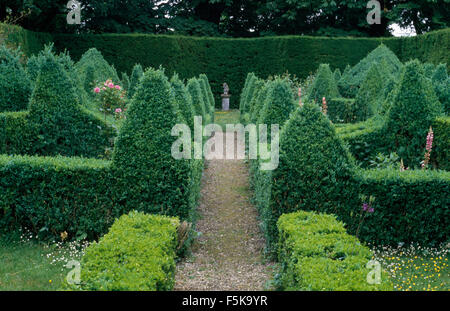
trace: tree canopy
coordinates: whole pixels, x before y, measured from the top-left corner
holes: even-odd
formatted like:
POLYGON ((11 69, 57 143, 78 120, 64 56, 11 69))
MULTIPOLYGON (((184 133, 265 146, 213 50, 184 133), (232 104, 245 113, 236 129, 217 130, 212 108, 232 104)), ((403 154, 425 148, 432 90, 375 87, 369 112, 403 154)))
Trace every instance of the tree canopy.
POLYGON ((331 36, 390 36, 389 25, 394 22, 403 27, 412 25, 418 34, 437 29, 449 27, 450 19, 450 9, 449 0, 418 0, 414 1, 394 0, 380 0, 381 8, 381 24, 369 25, 366 20, 367 13, 372 9, 367 7, 367 1, 345 0, 196 0, 118 0, 114 1, 94 0, 79 0, 82 8, 81 25, 68 25, 66 21, 68 0, 0 0, 0 21, 12 21, 28 29, 51 32, 78 32, 101 33, 105 32, 124 33, 171 33, 187 35, 210 36, 247 37, 274 35, 297 34, 331 36))

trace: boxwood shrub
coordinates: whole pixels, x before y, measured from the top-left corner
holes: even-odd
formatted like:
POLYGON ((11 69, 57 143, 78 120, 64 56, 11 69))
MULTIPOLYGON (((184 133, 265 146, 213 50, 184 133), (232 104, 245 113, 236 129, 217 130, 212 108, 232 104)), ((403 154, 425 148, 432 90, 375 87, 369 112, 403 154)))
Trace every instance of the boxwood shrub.
MULTIPOLYGON (((262 211, 262 218, 265 223, 266 237, 269 252, 273 252, 276 243, 278 239, 276 223, 280 214, 303 210, 312 210, 322 212, 337 213, 343 204, 351 204, 355 199, 355 194, 352 176, 353 163, 348 152, 343 146, 328 118, 321 113, 318 106, 313 104, 305 104, 303 108, 297 109, 286 123, 281 132, 280 142, 279 163, 278 168, 267 175, 271 180, 270 195, 264 197, 269 200, 261 204, 267 211, 262 211)), ((260 191, 268 191, 261 187, 260 191)))
POLYGON ((128 91, 128 97, 131 99, 133 96, 138 86, 140 80, 143 75, 144 72, 142 66, 139 64, 135 64, 132 70, 132 72, 130 78, 128 91))
POLYGON ((357 120, 356 113, 357 108, 355 104, 355 99, 339 98, 332 98, 327 101, 328 109, 328 116, 333 123, 353 123, 357 120))
POLYGON ((192 98, 185 85, 179 78, 177 74, 174 74, 170 81, 181 113, 184 119, 187 123, 191 130, 194 129, 194 121, 195 111, 192 102, 192 98))
POLYGON ((330 99, 333 98, 340 97, 337 85, 335 80, 334 75, 330 68, 328 64, 321 64, 318 69, 312 86, 309 92, 308 96, 308 100, 313 101, 320 105, 322 102, 322 98, 330 99))
MULTIPOLYGON (((268 126, 268 132, 271 124, 278 124, 281 128, 289 117, 291 113, 295 108, 294 97, 292 92, 288 80, 277 77, 272 83, 271 81, 271 86, 265 99, 263 109, 262 109, 258 123, 265 124, 268 126)), ((256 81, 253 82, 256 84, 256 81)))
POLYGON ((0 155, 0 228, 3 233, 20 228, 25 228, 43 239, 52 238, 58 238, 60 234, 65 231, 69 234, 69 239, 84 235, 89 239, 94 239, 106 232, 113 222, 115 217, 121 216, 123 208, 114 203, 118 191, 114 187, 113 175, 110 169, 110 162, 92 159, 57 157, 49 157, 11 156, 0 155))
POLYGON ((443 113, 442 104, 438 100, 430 82, 424 75, 422 67, 418 60, 407 62, 403 71, 400 83, 396 89, 392 105, 388 113, 384 127, 386 143, 385 144, 389 145, 391 152, 396 152, 403 160, 408 167, 420 167, 420 163, 423 158, 427 133, 434 120, 443 113))
POLYGON ((103 57, 101 53, 95 48, 91 48, 82 55, 80 60, 76 63, 75 68, 79 76, 81 81, 84 81, 86 87, 85 89, 88 94, 93 94, 91 87, 95 81, 100 82, 105 81, 108 79, 112 79, 116 83, 120 81, 116 71, 114 67, 108 64, 108 63, 103 57), (93 71, 88 76, 89 70, 93 70, 93 71))
MULTIPOLYGON (((450 211, 449 207, 450 187, 450 173, 445 171, 423 170, 408 170, 403 172, 393 169, 379 169, 375 170, 358 170, 355 176, 356 181, 360 188, 358 192, 367 195, 375 196, 374 213, 366 217, 361 227, 359 236, 362 240, 380 244, 387 244, 394 245, 400 242, 406 243, 419 242, 423 245, 436 246, 443 242, 447 242, 450 232, 450 211)), ((349 232, 356 232, 360 207, 356 206, 348 215, 352 216, 350 220, 343 212, 341 219, 348 225, 349 232)))
POLYGON ((98 243, 94 242, 87 248, 81 262, 81 284, 72 286, 75 289, 101 291, 165 291, 172 290, 174 285, 176 248, 177 244, 177 229, 180 221, 176 218, 172 218, 135 212, 122 216, 114 222, 108 233, 100 239, 98 243))
POLYGON ((30 102, 28 120, 33 136, 33 141, 30 147, 30 155, 55 155, 97 157, 104 155, 106 147, 110 147, 112 143, 111 138, 115 136, 115 131, 103 121, 81 109, 75 87, 66 72, 53 55, 49 54, 42 64, 30 102))
POLYGON ((394 53, 384 44, 381 44, 361 60, 352 68, 350 70, 343 73, 338 85, 341 93, 344 97, 350 98, 354 98, 366 76, 373 64, 380 64, 384 61, 386 65, 386 71, 398 78, 400 72, 403 65, 394 53))
POLYGON ((19 111, 27 109, 29 98, 32 90, 30 81, 20 61, 21 54, 19 50, 11 50, 2 45, 0 48, 0 112, 11 111, 19 111))
POLYGON ((278 281, 279 289, 291 291, 301 290, 318 291, 352 291, 393 290, 393 286, 387 273, 382 269, 381 274, 381 284, 368 284, 367 279, 370 270, 365 266, 372 258, 372 252, 360 243, 358 239, 346 233, 343 223, 336 220, 335 216, 300 211, 294 213, 282 215, 278 221, 278 229, 280 233, 278 257, 282 268, 278 281))
MULTIPOLYGON (((121 203, 131 209, 140 210, 151 213, 159 213, 174 216, 178 216, 182 219, 190 219, 195 206, 195 199, 197 195, 193 190, 196 184, 192 161, 182 159, 178 160, 173 158, 171 154, 172 143, 178 138, 171 136, 172 127, 176 124, 184 123, 176 101, 175 95, 167 78, 162 70, 147 69, 142 78, 128 109, 127 118, 123 124, 115 145, 113 156, 113 166, 117 171, 117 182, 121 191, 121 203)), ((198 82, 196 81, 196 89, 198 89, 198 82)))
POLYGON ((206 114, 206 110, 204 100, 202 96, 202 92, 198 81, 196 78, 192 78, 188 80, 187 85, 188 90, 192 98, 193 106, 195 111, 195 115, 198 116, 202 116, 203 118, 203 123, 206 124, 205 122, 206 114))
POLYGON ((200 74, 199 78, 205 81, 210 107, 211 107, 212 117, 214 117, 215 105, 214 95, 212 91, 211 86, 209 82, 209 80, 206 74, 200 74))

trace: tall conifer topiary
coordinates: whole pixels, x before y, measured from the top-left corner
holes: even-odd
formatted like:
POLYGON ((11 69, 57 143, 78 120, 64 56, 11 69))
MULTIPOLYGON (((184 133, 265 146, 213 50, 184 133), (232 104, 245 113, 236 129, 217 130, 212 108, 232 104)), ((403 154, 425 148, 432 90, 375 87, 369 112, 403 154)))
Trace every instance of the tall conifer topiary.
POLYGON ((144 74, 129 107, 127 117, 123 125, 115 146, 113 157, 113 167, 118 175, 119 189, 123 189, 123 204, 132 209, 153 213, 157 213, 175 216, 185 219, 190 217, 193 206, 193 198, 192 194, 193 178, 191 160, 177 160, 172 157, 171 150, 172 144, 177 138, 170 135, 173 126, 184 122, 177 105, 175 95, 167 78, 162 70, 147 69, 144 74))
POLYGON ((133 68, 132 73, 130 78, 130 82, 128 92, 128 97, 131 98, 132 98, 138 86, 140 80, 143 75, 143 69, 141 65, 139 64, 135 64, 133 68))
POLYGON ((180 111, 188 125, 192 130, 194 127, 194 121, 195 111, 192 102, 192 98, 186 87, 183 82, 179 79, 178 74, 174 74, 170 80, 180 111))
POLYGON ((294 97, 288 81, 280 78, 276 78, 272 83, 264 103, 264 107, 262 112, 261 117, 258 123, 267 124, 269 128, 271 124, 278 124, 281 128, 286 121, 289 117, 290 113, 294 110, 295 106, 294 101, 294 97))
POLYGON ((301 108, 296 109, 281 131, 280 140, 279 165, 277 169, 272 172, 271 179, 271 189, 269 210, 263 213, 266 217, 267 224, 266 228, 269 250, 274 250, 277 240, 277 234, 276 222, 281 214, 293 212, 299 210, 310 210, 327 213, 334 213, 357 197, 352 181, 353 164, 348 152, 343 146, 328 118, 322 113, 317 105, 307 103, 301 108))
POLYGON ((30 81, 23 67, 20 62, 20 50, 14 51, 9 49, 2 45, 0 48, 0 112, 9 111, 15 111, 26 110, 28 105, 30 95, 32 90, 30 81))
POLYGON ((188 80, 187 87, 190 94, 192 98, 193 105, 195 112, 196 116, 202 116, 205 122, 206 114, 205 104, 204 102, 199 82, 196 78, 192 78, 188 80))
POLYGON ((390 145, 391 152, 396 152, 403 160, 406 166, 411 167, 419 167, 424 154, 425 142, 427 135, 429 129, 436 117, 442 113, 442 107, 436 96, 429 79, 424 76, 423 69, 419 61, 415 60, 407 63, 404 68, 400 82, 395 90, 390 109, 385 124, 384 129, 386 132, 386 143, 390 145))
POLYGON ((308 96, 309 100, 314 101, 318 104, 322 103, 322 98, 325 97, 328 101, 332 98, 340 97, 337 85, 333 74, 328 64, 321 64, 318 69, 315 79, 311 88, 308 96))

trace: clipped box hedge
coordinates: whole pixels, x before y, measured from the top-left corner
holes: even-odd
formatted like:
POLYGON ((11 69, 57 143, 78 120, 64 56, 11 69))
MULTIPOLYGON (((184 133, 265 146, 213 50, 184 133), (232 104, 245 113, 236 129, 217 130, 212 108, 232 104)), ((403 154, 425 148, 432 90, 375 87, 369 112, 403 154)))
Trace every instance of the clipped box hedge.
POLYGON ((0 227, 3 232, 14 230, 20 227, 28 229, 42 238, 57 237, 65 231, 69 234, 69 238, 86 234, 89 239, 95 238, 106 232, 116 217, 121 216, 123 208, 114 203, 118 191, 114 190, 113 174, 110 169, 110 162, 101 160, 77 158, 55 157, 41 157, 19 156, 10 157, 5 155, 0 155, 0 227))
POLYGON ((163 291, 170 290, 174 287, 175 263, 177 240, 177 229, 180 221, 176 218, 171 218, 163 216, 150 215, 133 211, 127 215, 122 216, 114 222, 108 233, 97 242, 92 243, 86 250, 81 263, 81 283, 76 288, 84 290, 133 291, 163 291))
MULTIPOLYGON (((446 242, 450 234, 450 172, 429 170, 425 171, 421 170, 403 171, 388 169, 378 170, 358 170, 354 177, 359 186, 359 193, 374 196, 376 199, 374 203, 374 213, 365 218, 359 234, 361 239, 379 244, 389 244, 419 242, 423 245, 437 245, 442 242, 446 242)), ((341 211, 341 218, 348 226, 349 232, 355 232, 358 225, 359 209, 341 211)))
POLYGON ((360 243, 356 237, 347 234, 344 228, 344 224, 336 220, 335 216, 310 212, 299 211, 291 214, 284 214, 278 219, 279 239, 279 250, 278 254, 282 269, 280 274, 278 286, 282 290, 341 291, 351 291, 393 290, 392 284, 386 272, 381 271, 381 284, 369 284, 366 277, 370 271, 366 266, 373 256, 372 252, 360 243))
POLYGON ((351 123, 355 122, 357 118, 355 112, 357 108, 355 105, 355 100, 346 98, 331 98, 327 104, 328 108, 328 112, 327 114, 330 120, 335 123, 351 123))

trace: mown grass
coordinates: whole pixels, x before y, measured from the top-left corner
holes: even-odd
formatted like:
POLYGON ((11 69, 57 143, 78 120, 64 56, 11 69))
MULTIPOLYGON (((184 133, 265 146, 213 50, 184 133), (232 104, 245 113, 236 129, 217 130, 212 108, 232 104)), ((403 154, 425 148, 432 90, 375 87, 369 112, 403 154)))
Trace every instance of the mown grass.
POLYGON ((388 271, 394 284, 395 290, 402 291, 450 291, 450 276, 449 259, 450 253, 447 245, 440 248, 434 249, 417 247, 413 247, 404 248, 378 248, 375 253, 376 259, 381 263, 382 267, 388 271))
POLYGON ((69 260, 79 260, 81 256, 80 248, 78 247, 79 243, 52 243, 48 244, 44 243, 40 243, 32 239, 23 239, 20 241, 10 241, 0 240, 0 291, 52 291, 60 289, 69 270, 65 266, 69 260))

